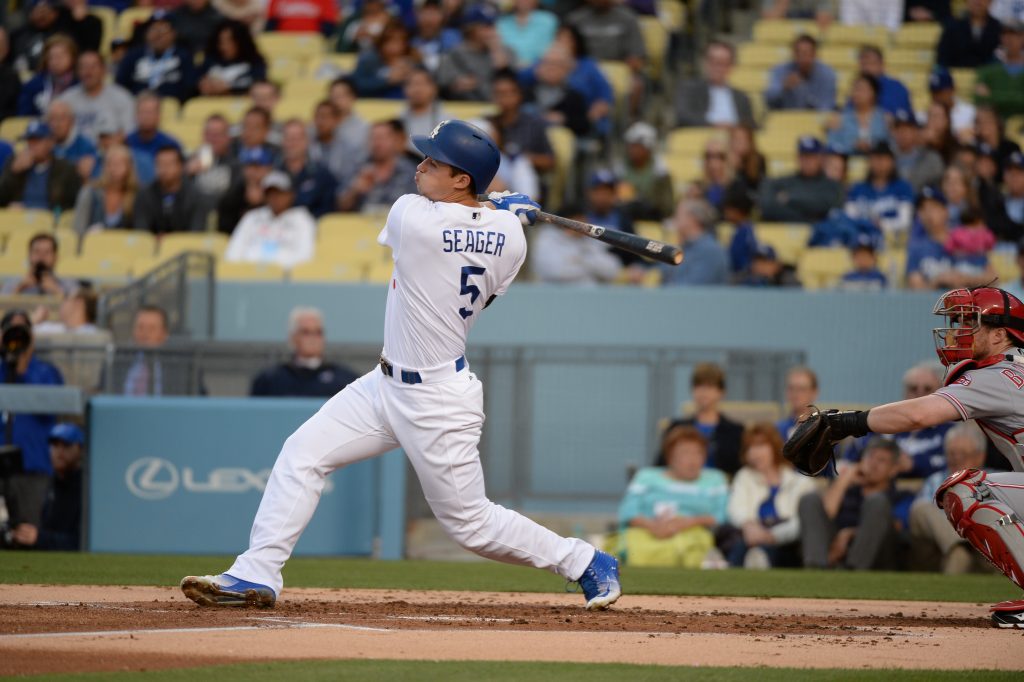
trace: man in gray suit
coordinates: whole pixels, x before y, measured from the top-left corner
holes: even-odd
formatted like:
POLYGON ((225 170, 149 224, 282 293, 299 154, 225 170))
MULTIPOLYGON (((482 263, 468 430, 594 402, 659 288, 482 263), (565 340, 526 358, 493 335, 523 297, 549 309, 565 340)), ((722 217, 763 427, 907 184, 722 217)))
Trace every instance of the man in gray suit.
POLYGON ((755 127, 751 103, 747 95, 728 85, 728 78, 735 62, 735 50, 730 44, 719 41, 711 41, 706 48, 703 61, 703 78, 685 82, 679 87, 676 102, 676 126, 681 127, 728 126, 742 125, 749 127, 755 127))

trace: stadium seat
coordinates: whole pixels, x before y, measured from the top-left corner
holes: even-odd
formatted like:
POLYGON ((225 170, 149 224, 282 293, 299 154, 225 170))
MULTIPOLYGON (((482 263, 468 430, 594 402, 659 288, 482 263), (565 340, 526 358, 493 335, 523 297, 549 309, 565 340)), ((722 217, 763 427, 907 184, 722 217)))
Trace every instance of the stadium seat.
MULTIPOLYGON (((570 181, 573 177, 573 170, 576 153, 575 138, 571 130, 564 126, 549 126, 546 131, 555 155, 555 167, 552 174, 551 181, 550 196, 558 198, 565 196, 565 191, 570 181)), ((558 208, 557 205, 550 208, 558 208)))
POLYGON ((494 105, 488 102, 452 101, 444 101, 441 105, 444 110, 453 118, 466 121, 471 121, 485 118, 493 114, 496 110, 494 105))
POLYGON ((132 267, 130 257, 112 254, 107 254, 99 256, 81 256, 73 258, 61 258, 57 269, 61 276, 74 279, 101 280, 111 282, 119 282, 126 281, 130 278, 132 267))
POLYGON ((326 40, 323 36, 317 33, 264 32, 256 35, 256 41, 260 50, 268 60, 278 56, 289 56, 301 59, 312 59, 325 52, 326 40))
POLYGON ((639 21, 648 61, 648 71, 653 79, 659 80, 664 72, 664 64, 668 56, 669 35, 660 18, 652 16, 640 16, 639 21))
POLYGON ((132 260, 150 258, 156 253, 156 240, 150 233, 134 230, 106 230, 86 234, 82 242, 81 255, 85 257, 99 257, 105 254, 114 253, 130 257, 132 260))
POLYGON ((665 161, 667 169, 677 196, 689 184, 699 179, 703 173, 701 159, 697 156, 689 154, 685 155, 671 153, 666 156, 665 161))
MULTIPOLYGON (((128 7, 119 14, 117 18, 117 37, 126 40, 130 40, 135 29, 136 25, 145 23, 153 12, 155 8, 151 7, 128 7)), ((106 40, 107 44, 111 41, 106 40)))
POLYGON ((282 122, 292 118, 298 118, 307 123, 312 119, 317 102, 324 98, 323 92, 318 95, 306 96, 290 95, 282 98, 278 103, 273 113, 276 120, 282 122))
POLYGON ((24 276, 27 269, 27 253, 17 254, 13 252, 5 252, 0 255, 0 277, 5 277, 24 276))
POLYGON ((177 99, 169 97, 164 97, 160 99, 161 105, 161 126, 179 120, 181 113, 181 106, 177 99))
POLYGON ((668 155, 673 156, 681 154, 688 155, 702 156, 708 141, 712 139, 719 139, 728 144, 728 134, 720 129, 708 127, 700 127, 698 128, 682 128, 673 130, 667 135, 666 145, 668 155))
POLYGON ((357 262, 348 262, 317 259, 300 265, 292 269, 289 276, 290 281, 295 282, 352 282, 362 280, 366 275, 366 269, 365 264, 357 262))
POLYGON ((305 75, 307 68, 307 59, 289 54, 279 54, 268 57, 268 78, 273 81, 284 84, 290 80, 300 78, 305 75))
POLYGON ((976 81, 976 71, 969 68, 958 68, 949 70, 954 79, 956 94, 960 97, 968 101, 973 101, 974 88, 976 81))
POLYGON ((791 51, 788 45, 754 42, 740 44, 738 51, 738 65, 747 68, 753 67, 769 69, 791 59, 791 51))
MULTIPOLYGON (((1019 282, 1021 279, 1021 271, 1017 264, 1016 256, 1012 251, 996 250, 991 253, 990 257, 990 261, 1001 283, 1019 282)), ((1002 284, 998 284, 995 286, 1002 286, 1002 284)))
POLYGON ((51 231, 54 226, 55 217, 53 213, 47 210, 9 207, 0 209, 0 233, 10 233, 16 231, 25 231, 30 232, 51 231))
POLYGON ((371 264, 366 276, 366 281, 374 283, 379 283, 383 284, 389 282, 393 274, 394 268, 394 261, 390 258, 376 261, 371 264))
POLYGON ((782 45, 787 46, 800 34, 808 34, 816 37, 820 34, 817 24, 811 21, 787 20, 759 20, 753 26, 753 43, 782 45))
POLYGON ((797 264, 806 247, 811 230, 810 226, 806 224, 774 223, 759 223, 754 226, 757 242, 771 245, 775 250, 780 261, 793 265, 797 264))
POLYGON ((767 138, 777 135, 785 135, 794 141, 801 135, 813 135, 820 136, 823 131, 823 126, 830 112, 790 110, 770 112, 767 116, 763 127, 767 138))
POLYGON ((315 102, 326 98, 327 95, 328 85, 324 80, 311 79, 308 75, 301 78, 294 78, 282 83, 282 101, 286 102, 293 99, 301 99, 305 101, 311 101, 315 102))
POLYGON ((1017 115, 1007 119, 1005 123, 1005 133, 1008 138, 1014 141, 1019 145, 1024 145, 1024 115, 1017 115))
POLYGON ((938 42, 942 31, 942 25, 937 22, 916 22, 903 24, 893 36, 893 45, 900 48, 923 49, 934 49, 938 42))
POLYGON ((795 173, 797 166, 797 160, 795 156, 786 157, 777 155, 770 155, 767 160, 767 173, 768 177, 773 178, 783 177, 795 173))
POLYGON ((716 225, 714 233, 718 242, 725 248, 728 249, 735 232, 735 227, 730 223, 724 222, 720 222, 716 225))
POLYGON ((898 69, 889 69, 888 72, 890 76, 902 81, 912 96, 919 93, 928 94, 928 89, 929 71, 898 69))
POLYGON ((248 97, 197 97, 187 101, 181 113, 182 122, 201 123, 211 114, 219 113, 233 123, 239 122, 247 109, 252 105, 248 97))
POLYGON ((179 141, 187 154, 197 149, 202 144, 203 128, 203 121, 199 120, 173 120, 162 122, 161 129, 179 141))
POLYGON ((219 261, 216 266, 216 276, 218 280, 247 281, 284 281, 286 270, 279 265, 270 263, 228 262, 219 261))
POLYGON ((625 63, 616 61, 603 60, 599 62, 599 67, 602 73, 609 82, 612 88, 616 101, 621 103, 627 98, 631 87, 632 79, 632 75, 629 68, 625 63))
POLYGON ((906 250, 902 248, 889 248, 881 254, 878 266, 881 272, 887 276, 890 288, 902 288, 905 283, 906 260, 907 254, 906 250))
POLYGON ((218 259, 222 257, 227 247, 228 239, 227 235, 215 232, 209 233, 191 233, 180 232, 163 235, 158 244, 158 255, 162 260, 186 251, 198 251, 214 254, 218 259))
POLYGON ((88 8, 88 13, 98 18, 102 25, 102 37, 99 51, 104 55, 108 55, 111 41, 115 36, 117 24, 117 14, 112 8, 104 6, 93 6, 88 8))
POLYGON ((760 98, 764 90, 766 90, 769 83, 770 69, 741 66, 733 70, 729 77, 729 82, 731 86, 746 93, 751 96, 756 98, 760 98))
POLYGON ((888 30, 885 26, 848 25, 832 23, 821 38, 823 45, 847 45, 856 47, 866 44, 873 44, 884 50, 889 44, 890 38, 888 30))
POLYGON ((349 74, 355 69, 358 59, 358 53, 344 53, 340 54, 325 54, 313 60, 307 70, 308 77, 322 81, 329 81, 341 76, 349 74))
POLYGON ((848 44, 842 43, 824 45, 820 48, 818 54, 821 61, 835 69, 854 69, 858 68, 858 47, 848 44))
POLYGON ((31 117, 10 117, 3 120, 0 124, 0 139, 14 143, 23 135, 28 125, 35 118, 31 117))
POLYGON ((355 110, 362 118, 371 123, 379 121, 384 121, 398 117, 401 113, 405 105, 404 100, 392 99, 375 99, 361 98, 356 100, 355 106, 355 110))
POLYGON ((927 73, 931 70, 934 60, 934 50, 928 49, 895 48, 888 51, 885 57, 886 68, 889 73, 912 72, 920 72, 927 73))
POLYGON ((63 256, 69 257, 73 255, 77 255, 80 251, 81 236, 75 231, 69 227, 59 227, 53 230, 53 235, 57 241, 60 252, 63 256))
POLYGON ((847 272, 851 269, 850 255, 847 249, 840 247, 830 247, 828 248, 809 248, 801 255, 797 270, 798 276, 805 289, 817 289, 831 287, 847 272))
POLYGON ((663 223, 658 221, 638 221, 634 223, 634 230, 637 235, 649 240, 666 241, 666 232, 663 223))

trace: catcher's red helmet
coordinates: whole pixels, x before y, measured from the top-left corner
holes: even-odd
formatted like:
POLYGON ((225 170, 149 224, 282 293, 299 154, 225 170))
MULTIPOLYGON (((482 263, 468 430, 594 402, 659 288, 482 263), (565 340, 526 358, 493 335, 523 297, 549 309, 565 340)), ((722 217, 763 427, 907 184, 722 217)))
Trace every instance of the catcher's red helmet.
POLYGON ((964 360, 971 359, 974 335, 982 325, 1005 329, 1014 342, 1024 346, 1024 304, 1015 296, 995 287, 978 287, 980 288, 951 290, 942 295, 933 309, 933 313, 945 317, 947 325, 933 330, 937 353, 944 365, 949 365, 964 360))

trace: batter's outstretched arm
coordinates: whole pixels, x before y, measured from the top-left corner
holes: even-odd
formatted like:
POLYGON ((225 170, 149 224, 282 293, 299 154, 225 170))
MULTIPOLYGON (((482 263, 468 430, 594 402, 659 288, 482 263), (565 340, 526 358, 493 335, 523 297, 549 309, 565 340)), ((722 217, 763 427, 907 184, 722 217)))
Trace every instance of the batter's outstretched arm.
POLYGON ((883 434, 893 434, 913 431, 947 422, 960 420, 961 416, 951 402, 942 396, 934 394, 928 396, 895 402, 870 409, 868 417, 868 426, 872 432, 883 434))

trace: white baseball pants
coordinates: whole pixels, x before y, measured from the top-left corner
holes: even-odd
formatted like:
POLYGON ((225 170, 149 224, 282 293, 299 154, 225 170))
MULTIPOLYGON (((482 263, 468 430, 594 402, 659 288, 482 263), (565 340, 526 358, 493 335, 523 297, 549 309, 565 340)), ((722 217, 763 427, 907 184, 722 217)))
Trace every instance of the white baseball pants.
POLYGON ((269 586, 279 595, 283 584, 281 570, 315 511, 328 474, 344 466, 401 447, 412 464, 431 509, 449 536, 464 548, 491 559, 550 570, 572 581, 580 577, 592 559, 596 548, 577 538, 564 538, 525 517, 490 501, 486 496, 478 445, 484 420, 482 383, 467 369, 436 383, 405 384, 375 368, 329 400, 320 410, 287 439, 275 463, 253 524, 249 547, 227 571, 231 576, 269 586))

